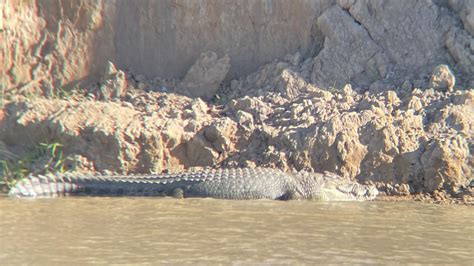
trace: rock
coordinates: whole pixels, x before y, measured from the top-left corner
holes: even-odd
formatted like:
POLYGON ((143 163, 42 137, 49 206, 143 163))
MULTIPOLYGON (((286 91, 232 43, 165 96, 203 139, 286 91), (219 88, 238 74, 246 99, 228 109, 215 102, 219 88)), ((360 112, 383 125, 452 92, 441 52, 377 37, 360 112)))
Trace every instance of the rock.
POLYGON ((147 89, 147 85, 145 83, 141 82, 139 82, 137 86, 138 89, 144 91, 148 91, 147 89))
POLYGON ((217 54, 213 52, 206 52, 201 54, 193 66, 189 69, 184 78, 178 86, 179 88, 184 89, 189 92, 192 97, 200 97, 206 100, 210 100, 217 90, 229 71, 230 65, 230 60, 227 54, 223 58, 218 58, 217 54))
POLYGON ((413 193, 413 190, 411 189, 409 184, 401 184, 400 186, 399 184, 398 190, 398 194, 401 195, 407 196, 411 194, 412 191, 413 193))
POLYGON ((409 80, 406 80, 402 83, 401 88, 406 91, 411 91, 413 87, 413 85, 409 80))
POLYGON ((236 112, 239 110, 247 112, 247 113, 251 113, 257 121, 261 121, 265 120, 267 116, 271 113, 271 109, 267 104, 260 100, 255 98, 252 98, 247 96, 240 99, 234 100, 232 100, 229 104, 229 108, 235 111, 236 112))
POLYGON ((282 93, 285 97, 291 100, 298 96, 300 93, 305 87, 307 85, 305 81, 299 77, 298 78, 298 74, 293 71, 289 69, 284 69, 281 73, 281 78, 277 85, 277 90, 282 93))
POLYGON ((455 77, 447 65, 438 65, 434 70, 432 74, 429 82, 429 86, 432 88, 442 90, 446 90, 450 92, 454 90, 455 81, 455 77))
POLYGON ((185 143, 185 150, 186 160, 182 162, 186 168, 194 166, 211 166, 216 163, 219 156, 218 152, 214 150, 212 146, 206 142, 202 136, 198 135, 194 137, 189 142, 185 143))
POLYGON ((348 97, 353 96, 354 92, 352 88, 351 84, 345 84, 342 89, 342 94, 346 97, 348 97))
POLYGON ((207 114, 209 110, 209 106, 202 100, 199 98, 195 99, 194 98, 190 105, 190 108, 192 112, 192 116, 195 120, 196 119, 200 116, 203 116, 207 114))
POLYGON ((464 28, 472 35, 474 35, 474 2, 467 0, 449 0, 448 3, 451 9, 452 9, 457 12, 460 16, 464 24, 464 28))
POLYGON ((422 110, 423 106, 423 104, 420 99, 416 96, 412 96, 412 97, 408 104, 408 108, 413 110, 418 111, 422 110))
POLYGON ((254 125, 254 120, 252 114, 249 113, 241 110, 238 110, 236 113, 237 120, 239 124, 240 125, 245 127, 249 129, 252 129, 254 125))
POLYGON ((407 196, 411 194, 412 190, 409 184, 394 184, 394 185, 389 183, 384 186, 383 190, 385 190, 388 195, 391 196, 407 196))
POLYGON ((324 43, 324 47, 318 55, 314 58, 313 65, 313 69, 310 80, 319 86, 327 88, 331 86, 338 87, 342 84, 348 83, 350 79, 363 74, 366 64, 379 50, 378 46, 370 37, 368 32, 362 27, 345 11, 338 6, 333 6, 324 12, 317 20, 317 25, 326 38, 324 43))
MULTIPOLYGON (((378 72, 381 73, 380 67, 387 67, 391 71, 395 71, 396 76, 390 77, 393 78, 401 77, 400 83, 404 81, 404 76, 400 76, 396 73, 402 72, 406 75, 415 74, 421 74, 420 72, 426 65, 430 65, 434 61, 441 62, 449 60, 445 48, 445 35, 455 23, 455 19, 447 14, 437 5, 431 2, 421 1, 394 1, 389 3, 356 1, 349 10, 350 15, 370 34, 370 39, 376 42, 381 53, 386 59, 378 63, 378 72), (380 17, 384 17, 384 22, 380 23, 380 17), (404 17, 411 18, 408 22, 404 17), (392 26, 397 24, 397 28, 392 26)), ((345 52, 350 53, 351 49, 345 52)))
POLYGON ((335 145, 335 156, 341 161, 341 165, 339 171, 348 177, 352 178, 356 176, 361 172, 359 167, 362 161, 366 155, 368 151, 366 146, 362 145, 359 140, 356 132, 352 130, 348 130, 340 132, 335 140, 334 147, 335 145))
POLYGON ((470 157, 468 143, 464 137, 458 135, 451 138, 443 138, 436 140, 427 147, 421 158, 425 174, 423 178, 423 184, 427 191, 433 192, 444 187, 449 187, 454 189, 461 185, 467 185, 472 177, 472 168, 466 168, 463 166, 470 157))
POLYGON ((285 56, 285 60, 287 60, 293 66, 298 66, 300 63, 302 59, 302 57, 300 53, 298 52, 293 55, 287 55, 285 56))
POLYGON ((474 57, 473 48, 474 50, 473 38, 470 34, 463 30, 458 28, 453 27, 447 34, 445 44, 448 49, 449 54, 453 57, 458 66, 467 73, 470 73, 471 77, 474 72, 474 57))
POLYGON ((387 91, 386 94, 386 100, 388 104, 395 105, 399 105, 401 101, 400 100, 398 97, 396 92, 394 91, 387 91))
POLYGON ((235 140, 236 136, 235 135, 237 131, 237 126, 235 122, 229 118, 223 118, 216 121, 206 128, 204 130, 203 135, 206 140, 210 142, 217 151, 221 153, 229 153, 235 151, 235 145, 236 141, 235 140))
POLYGON ((99 90, 99 95, 97 95, 97 98, 105 100, 115 99, 120 98, 126 95, 127 91, 128 84, 127 82, 125 73, 121 70, 117 70, 115 66, 112 62, 108 62, 104 72, 99 90))

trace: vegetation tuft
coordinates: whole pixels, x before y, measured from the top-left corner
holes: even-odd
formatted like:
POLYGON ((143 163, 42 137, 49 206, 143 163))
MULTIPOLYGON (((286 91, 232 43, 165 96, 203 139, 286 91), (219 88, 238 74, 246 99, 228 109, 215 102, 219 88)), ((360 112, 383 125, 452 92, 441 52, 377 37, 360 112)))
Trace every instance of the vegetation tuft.
POLYGON ((30 174, 62 173, 66 171, 66 158, 63 157, 62 149, 63 145, 57 142, 52 143, 40 143, 33 149, 25 154, 22 158, 15 160, 10 159, 0 160, 0 187, 11 187, 19 180, 30 174))

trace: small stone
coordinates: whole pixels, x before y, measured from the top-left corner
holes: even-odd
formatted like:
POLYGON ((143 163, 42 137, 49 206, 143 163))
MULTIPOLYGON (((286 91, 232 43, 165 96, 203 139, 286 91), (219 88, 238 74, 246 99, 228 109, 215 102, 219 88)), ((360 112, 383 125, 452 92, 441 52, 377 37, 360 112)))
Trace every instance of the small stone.
POLYGON ((105 76, 111 75, 116 73, 117 72, 117 68, 116 67, 112 62, 108 61, 105 68, 104 75, 105 76))
POLYGON ((420 111, 423 107, 423 105, 419 97, 415 96, 412 96, 412 98, 408 104, 408 108, 416 111, 420 111))
POLYGON ((398 94, 394 91, 387 91, 386 94, 386 99, 388 104, 397 105, 401 102, 397 95, 398 94))
POLYGON ((300 53, 298 52, 296 53, 291 57, 290 62, 293 66, 297 66, 301 62, 302 58, 300 53))
POLYGON ((137 87, 139 87, 137 88, 143 91, 146 91, 146 84, 141 82, 140 82, 137 87))
POLYGON ((132 104, 129 102, 123 101, 125 102, 121 102, 122 106, 130 108, 134 109, 132 108, 134 108, 132 104))
POLYGON ((447 65, 438 65, 434 70, 431 76, 429 83, 429 87, 432 88, 440 90, 452 92, 454 89, 455 81, 455 77, 452 73, 450 69, 447 65))
POLYGON ((194 98, 190 105, 190 109, 194 111, 197 114, 203 115, 207 113, 209 111, 209 107, 202 99, 198 98, 195 99, 194 98))
POLYGON ((398 189, 398 191, 399 195, 403 195, 407 196, 410 195, 412 190, 411 189, 409 185, 410 184, 401 184, 398 189))
POLYGON ((204 130, 203 135, 206 140, 210 142, 215 149, 221 153, 226 152, 233 150, 233 145, 232 140, 234 137, 237 130, 236 123, 229 118, 223 118, 218 120, 214 123, 210 125, 204 130))
POLYGON ((408 80, 406 80, 402 83, 401 88, 404 90, 409 91, 413 88, 413 84, 408 80))
POLYGON ((99 92, 98 98, 108 100, 122 98, 126 94, 128 85, 126 75, 123 71, 117 69, 113 63, 109 61, 105 67, 103 75, 101 79, 101 84, 98 90, 99 92))
POLYGON ((344 85, 344 86, 342 90, 344 96, 351 96, 354 92, 352 88, 351 84, 348 84, 344 85))
POLYGON ((236 114, 237 119, 239 124, 243 126, 248 128, 252 128, 254 124, 254 120, 252 114, 249 113, 244 111, 238 110, 236 114))

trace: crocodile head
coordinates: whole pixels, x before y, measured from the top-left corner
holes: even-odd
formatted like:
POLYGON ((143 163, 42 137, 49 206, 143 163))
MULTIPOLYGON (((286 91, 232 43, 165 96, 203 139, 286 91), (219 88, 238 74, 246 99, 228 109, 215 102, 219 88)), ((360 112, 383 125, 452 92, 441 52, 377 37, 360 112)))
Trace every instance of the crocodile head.
POLYGON ((375 199, 379 193, 377 189, 374 185, 363 185, 356 182, 349 182, 341 184, 335 186, 335 189, 331 189, 332 193, 336 196, 342 198, 349 198, 346 200, 359 200, 357 201, 371 200, 375 199))
POLYGON ((324 174, 307 174, 305 179, 303 177, 305 187, 310 188, 305 193, 309 199, 324 201, 363 201, 375 199, 379 193, 376 187, 372 185, 363 185, 355 181, 350 180, 329 172, 325 172, 324 174))

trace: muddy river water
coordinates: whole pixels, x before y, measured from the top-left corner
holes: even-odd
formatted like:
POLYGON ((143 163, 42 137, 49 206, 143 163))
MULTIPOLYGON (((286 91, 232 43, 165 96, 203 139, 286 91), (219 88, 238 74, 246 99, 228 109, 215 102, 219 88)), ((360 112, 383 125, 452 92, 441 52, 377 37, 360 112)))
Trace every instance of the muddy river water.
POLYGON ((43 265, 60 264, 76 265, 87 264, 152 264, 161 263, 182 264, 186 263, 243 265, 254 264, 375 263, 440 263, 473 264, 474 222, 474 208, 469 206, 444 206, 402 202, 327 203, 302 201, 238 201, 203 199, 115 198, 64 198, 45 200, 18 200, 2 197, 0 201, 0 264, 39 264, 43 265))

